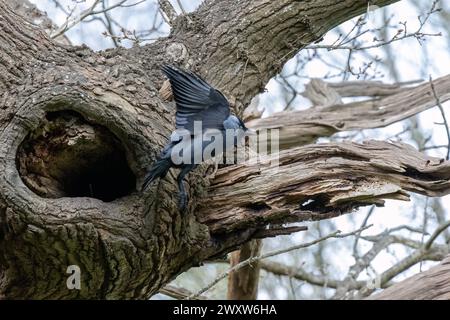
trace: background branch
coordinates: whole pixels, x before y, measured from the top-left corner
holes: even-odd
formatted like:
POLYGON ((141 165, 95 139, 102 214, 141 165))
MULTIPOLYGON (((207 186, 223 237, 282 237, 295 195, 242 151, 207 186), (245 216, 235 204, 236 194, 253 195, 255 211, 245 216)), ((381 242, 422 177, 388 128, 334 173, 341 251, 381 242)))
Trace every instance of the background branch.
MULTIPOLYGON (((319 137, 329 136, 337 132, 384 127, 436 106, 436 100, 428 82, 412 88, 391 88, 387 90, 381 89, 379 84, 375 85, 375 89, 360 91, 366 93, 383 95, 390 92, 394 94, 378 99, 312 108, 300 111, 287 111, 276 113, 266 118, 251 120, 245 124, 249 127, 258 130, 275 128, 280 130, 280 149, 286 149, 314 142, 319 137)), ((450 76, 445 76, 433 81, 435 90, 442 103, 450 99, 450 76)), ((345 95, 353 94, 353 89, 340 85, 334 85, 335 90, 345 92, 345 95)))
POLYGON ((367 298, 371 300, 428 300, 435 299, 446 300, 450 299, 450 257, 447 257, 438 265, 429 269, 428 271, 422 272, 396 284, 382 291, 381 293, 375 294, 367 298))

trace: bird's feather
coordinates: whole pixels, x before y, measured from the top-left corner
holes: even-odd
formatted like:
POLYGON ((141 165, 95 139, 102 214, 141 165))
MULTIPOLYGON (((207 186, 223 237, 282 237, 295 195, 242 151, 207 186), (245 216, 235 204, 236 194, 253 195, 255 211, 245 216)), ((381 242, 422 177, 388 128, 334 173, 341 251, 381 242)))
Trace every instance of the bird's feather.
POLYGON ((194 128, 194 121, 202 121, 202 129, 214 129, 223 130, 223 122, 230 114, 230 107, 228 102, 221 92, 215 89, 198 76, 191 72, 182 70, 171 66, 164 66, 161 68, 170 81, 177 109, 176 114, 176 129, 185 129, 193 134, 194 128))

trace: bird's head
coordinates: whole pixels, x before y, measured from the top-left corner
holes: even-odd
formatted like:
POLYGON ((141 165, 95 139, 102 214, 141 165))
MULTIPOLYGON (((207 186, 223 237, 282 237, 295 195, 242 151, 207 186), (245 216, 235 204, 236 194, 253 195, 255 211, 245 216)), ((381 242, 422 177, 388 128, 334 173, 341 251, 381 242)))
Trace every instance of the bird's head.
POLYGON ((238 129, 242 130, 245 134, 252 135, 257 133, 254 130, 247 128, 242 120, 238 117, 234 115, 230 115, 224 122, 224 125, 225 129, 233 129, 237 130, 238 129))

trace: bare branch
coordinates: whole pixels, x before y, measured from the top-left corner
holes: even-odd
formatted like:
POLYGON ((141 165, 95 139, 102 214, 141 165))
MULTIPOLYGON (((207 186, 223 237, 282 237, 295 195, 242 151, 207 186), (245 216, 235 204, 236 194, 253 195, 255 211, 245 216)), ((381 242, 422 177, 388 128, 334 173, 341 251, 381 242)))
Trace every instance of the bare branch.
POLYGON ((307 230, 309 229, 305 226, 300 226, 282 227, 278 227, 270 226, 269 228, 257 231, 254 235, 253 237, 256 239, 260 238, 264 238, 275 237, 281 235, 287 235, 298 232, 307 230))
MULTIPOLYGON (((181 300, 185 299, 193 295, 190 291, 184 288, 181 288, 170 285, 165 286, 159 290, 159 293, 176 299, 181 300)), ((197 300, 206 300, 209 299, 201 295, 194 298, 192 299, 197 300)))
POLYGON ((172 25, 177 16, 177 14, 173 6, 170 2, 169 0, 158 0, 158 1, 163 17, 168 24, 171 25, 172 25))
POLYGON ((380 293, 370 296, 366 299, 376 300, 393 299, 421 300, 440 299, 446 300, 450 299, 450 257, 448 256, 438 265, 424 272, 422 272, 396 284, 386 289, 380 293))
MULTIPOLYGON (((213 281, 203 288, 196 293, 189 297, 189 299, 193 299, 207 291, 220 281, 224 279, 232 272, 234 272, 246 266, 251 264, 256 261, 270 257, 278 255, 292 251, 301 249, 309 247, 326 240, 332 238, 344 238, 355 234, 356 233, 362 231, 359 229, 352 232, 346 233, 342 233, 339 230, 320 238, 313 241, 290 247, 285 249, 277 250, 257 256, 251 258, 237 264, 225 272, 220 275, 213 281)), ((363 229, 371 227, 372 226, 368 226, 363 229)))
POLYGON ((434 0, 429 11, 425 13, 424 18, 418 17, 419 22, 419 26, 415 32, 407 32, 406 22, 400 22, 401 29, 397 27, 397 33, 390 39, 380 40, 375 37, 373 41, 376 43, 369 45, 359 45, 356 40, 363 35, 368 33, 372 30, 366 29, 362 29, 365 23, 364 16, 358 19, 353 28, 344 38, 338 38, 332 45, 311 45, 306 48, 309 49, 319 49, 336 50, 341 49, 352 51, 359 51, 377 48, 391 44, 395 42, 411 38, 415 38, 419 43, 425 39, 426 37, 441 36, 441 33, 426 33, 422 31, 432 14, 441 11, 437 6, 439 0, 434 0), (352 35, 354 30, 357 30, 356 34, 352 35))
MULTIPOLYGON (((47 13, 38 10, 36 6, 32 3, 27 0, 10 0, 8 2, 14 10, 16 12, 27 18, 31 22, 43 28, 47 34, 50 34, 59 28, 54 24, 52 20, 47 16, 47 13)), ((71 45, 70 40, 63 35, 54 40, 60 43, 67 45, 71 45)), ((55 4, 59 5, 59 2, 55 2, 55 4)), ((70 13, 65 12, 66 16, 70 13)), ((61 7, 60 9, 64 11, 61 7)))
MULTIPOLYGON (((319 286, 323 287, 324 286, 335 289, 343 285, 342 281, 309 273, 297 267, 287 266, 277 262, 271 261, 261 261, 261 268, 266 271, 278 275, 292 277, 300 281, 304 281, 310 284, 319 286)), ((356 289, 360 288, 367 283, 364 281, 355 281, 350 284, 350 289, 356 289)))
MULTIPOLYGON (((398 93, 379 99, 336 105, 324 108, 312 108, 300 111, 287 111, 276 113, 269 117, 249 121, 246 125, 254 129, 264 129, 275 128, 280 130, 280 148, 283 149, 314 142, 319 137, 329 136, 337 132, 384 127, 391 124, 405 119, 425 110, 432 108, 436 105, 436 100, 428 82, 412 88, 404 88, 398 93)), ((446 76, 433 81, 435 90, 440 102, 444 102, 450 99, 450 76, 446 76)))
POLYGON ((394 84, 390 84, 384 83, 380 81, 354 81, 332 82, 327 82, 327 85, 331 88, 337 91, 341 97, 359 97, 363 96, 372 97, 384 97, 399 93, 405 90, 409 86, 419 84, 423 80, 411 80, 413 81, 399 82, 394 84))
POLYGON ((406 190, 432 196, 439 196, 450 192, 450 162, 421 154, 407 144, 376 141, 369 141, 363 144, 349 143, 351 142, 310 145, 284 151, 279 154, 278 166, 270 165, 274 157, 261 158, 261 163, 253 166, 243 164, 219 169, 209 189, 208 195, 198 209, 197 217, 201 222, 206 224, 213 233, 230 233, 235 230, 275 223, 301 222, 307 220, 320 220, 338 216, 351 211, 357 207, 374 204, 383 205, 385 199, 409 200, 406 190), (212 212, 208 209, 213 205, 217 209, 212 212))
POLYGON ((377 255, 391 244, 392 238, 388 237, 383 237, 382 239, 374 244, 371 249, 366 252, 363 257, 359 258, 352 267, 351 266, 347 275, 341 283, 341 284, 337 289, 333 298, 336 299, 342 299, 349 291, 351 286, 356 287, 354 283, 355 281, 363 270, 367 269, 377 255))
MULTIPOLYGON (((433 260, 436 255, 442 259, 442 253, 448 254, 448 245, 443 251, 441 247, 433 247, 432 245, 438 236, 445 230, 450 226, 450 221, 448 221, 437 228, 427 241, 427 242, 419 247, 411 254, 401 260, 380 275, 380 283, 382 286, 399 274, 403 272, 419 262, 427 260, 433 260)), ((355 297, 359 298, 369 296, 376 288, 363 287, 355 297)), ((404 242, 411 246, 412 241, 408 241, 404 242)), ((391 240, 395 238, 387 237, 391 240)))
POLYGON ((92 14, 93 14, 95 7, 99 4, 100 0, 95 0, 93 4, 89 8, 85 10, 78 16, 71 19, 70 20, 72 12, 69 16, 68 16, 64 24, 58 29, 49 36, 53 39, 54 39, 63 34, 67 31, 92 14))
MULTIPOLYGON (((359 240, 361 237, 361 233, 358 233, 355 238, 355 240, 353 246, 353 258, 354 256, 355 260, 358 260, 359 255, 358 254, 358 244, 359 240)), ((369 219, 375 210, 376 206, 372 206, 368 212, 361 225, 361 227, 363 227, 367 225, 369 219)))
POLYGON ((357 46, 331 45, 311 45, 306 48, 309 49, 326 49, 330 51, 335 50, 366 50, 377 48, 399 41, 404 40, 408 38, 414 38, 420 40, 424 40, 422 39, 426 37, 437 36, 442 36, 442 33, 423 33, 419 32, 411 33, 405 35, 401 35, 403 32, 403 30, 399 30, 398 34, 397 34, 392 38, 388 40, 384 41, 379 41, 381 42, 371 45, 361 46, 357 46))
POLYGON ((445 112, 438 94, 437 93, 432 79, 430 75, 430 84, 433 94, 434 98, 436 99, 436 103, 439 109, 443 119, 447 135, 448 145, 447 150, 446 159, 449 160, 450 152, 450 131, 449 124, 446 117, 445 112))
POLYGON ((429 250, 431 246, 438 236, 450 226, 450 221, 449 221, 438 227, 435 231, 430 237, 425 244, 424 247, 425 250, 429 250))
MULTIPOLYGON (((49 36, 54 39, 63 34, 87 18, 87 17, 102 13, 105 13, 111 10, 124 5, 127 0, 122 0, 108 7, 104 7, 100 10, 95 10, 95 9, 101 0, 95 0, 93 4, 89 8, 85 10, 78 16, 74 17, 73 18, 71 13, 67 18, 64 24, 58 29, 49 36)), ((136 5, 138 3, 134 3, 134 4, 128 6, 136 5)), ((137 2, 139 3, 143 1, 137 2)))

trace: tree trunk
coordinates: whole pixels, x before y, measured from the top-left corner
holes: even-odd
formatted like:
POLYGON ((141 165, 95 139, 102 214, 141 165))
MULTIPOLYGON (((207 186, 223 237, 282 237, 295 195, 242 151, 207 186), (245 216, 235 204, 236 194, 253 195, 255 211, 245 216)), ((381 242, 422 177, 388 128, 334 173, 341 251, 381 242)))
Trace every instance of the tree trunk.
MULTIPOLYGON (((232 300, 256 300, 257 296, 260 271, 260 262, 256 260, 256 262, 246 266, 236 271, 231 272, 228 277, 228 284, 227 299, 232 300)), ((258 256, 260 254, 262 246, 262 240, 256 239, 257 240, 252 240, 243 245, 240 249, 231 253, 230 258, 230 268, 250 258, 258 256)))
MULTIPOLYGON (((174 105, 162 100, 158 94, 164 80, 159 66, 164 63, 178 64, 198 72, 223 91, 234 104, 235 111, 240 115, 248 103, 280 69, 284 63, 306 45, 321 38, 326 31, 366 10, 368 2, 351 0, 277 1, 242 1, 218 0, 205 2, 188 18, 181 16, 174 20, 170 36, 143 47, 92 52, 88 47, 73 47, 49 40, 44 31, 11 9, 5 1, 0 2, 0 293, 3 298, 110 298, 146 299, 179 274, 207 259, 223 255, 252 239, 284 234, 297 230, 275 226, 283 222, 330 218, 370 203, 382 204, 381 198, 407 199, 405 190, 431 195, 447 194, 450 189, 450 163, 423 156, 408 146, 377 142, 365 144, 335 144, 301 147, 284 151, 281 155, 277 180, 273 178, 273 168, 232 166, 219 170, 211 184, 205 174, 207 167, 202 165, 189 179, 189 208, 184 215, 178 211, 174 171, 144 194, 139 191, 146 170, 154 160, 173 128, 174 105), (67 267, 77 265, 81 272, 81 290, 69 290, 66 284, 67 267)), ((415 112, 432 106, 430 89, 423 89, 428 93, 415 112)), ((381 6, 396 2, 392 0, 374 0, 370 4, 381 6)), ((447 94, 447 86, 435 85, 440 94, 447 94)))

